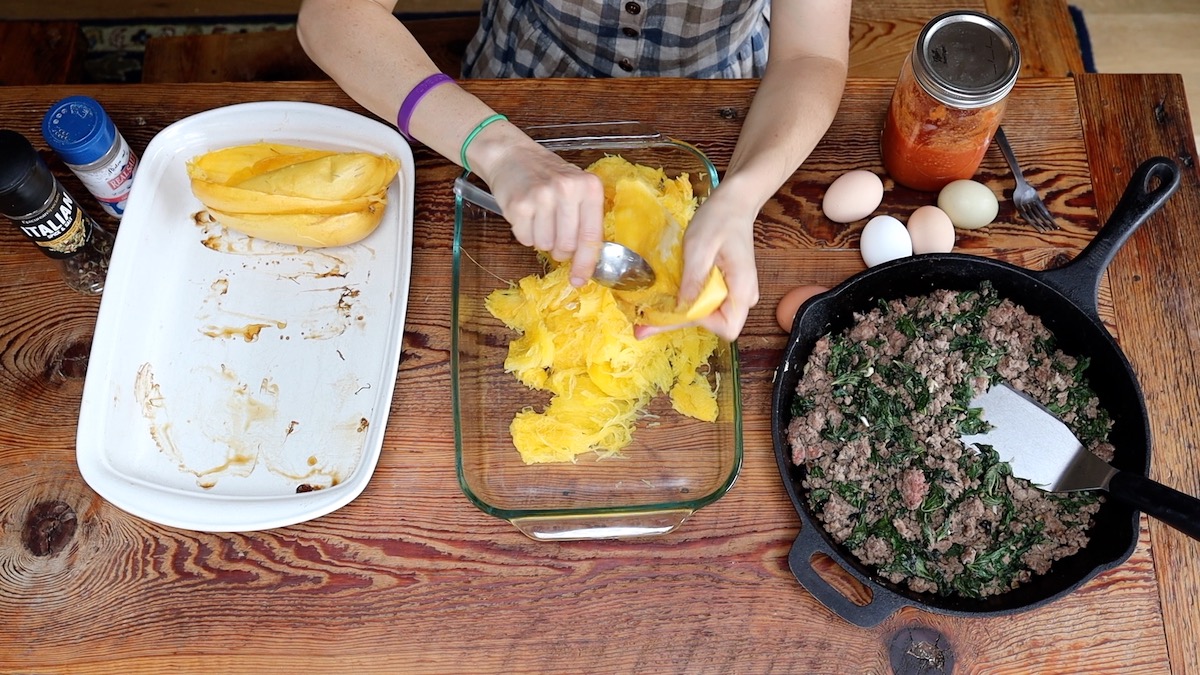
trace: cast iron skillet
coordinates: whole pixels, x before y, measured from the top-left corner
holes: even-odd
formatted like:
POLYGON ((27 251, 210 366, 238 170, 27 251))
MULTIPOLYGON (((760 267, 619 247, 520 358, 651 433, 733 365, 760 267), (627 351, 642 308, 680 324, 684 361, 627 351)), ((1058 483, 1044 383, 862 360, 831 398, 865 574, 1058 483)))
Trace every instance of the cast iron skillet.
POLYGON ((789 566, 799 582, 823 604, 849 622, 866 627, 876 625, 904 605, 944 614, 978 616, 1012 614, 1040 606, 1066 595, 1101 572, 1123 563, 1133 552, 1139 533, 1138 511, 1109 498, 1096 515, 1088 546, 1076 554, 1056 562, 1048 574, 1037 576, 1012 591, 983 599, 945 597, 912 591, 878 577, 840 544, 835 543, 809 508, 803 483, 805 468, 793 465, 786 434, 794 391, 813 347, 821 336, 851 326, 854 313, 872 310, 879 301, 926 294, 938 289, 977 290, 984 279, 991 282, 1001 298, 1008 298, 1041 318, 1065 353, 1090 358, 1089 382, 1113 420, 1110 440, 1116 448, 1114 467, 1145 477, 1149 467, 1150 435, 1144 401, 1132 367, 1099 318, 1097 296, 1102 275, 1124 241, 1173 194, 1181 181, 1177 166, 1170 159, 1159 157, 1145 161, 1135 172, 1111 218, 1076 259, 1057 269, 1033 272, 998 260, 963 254, 925 254, 888 262, 865 270, 806 302, 798 312, 774 384, 772 422, 775 453, 783 483, 804 524, 789 554, 789 566), (810 559, 818 552, 825 554, 870 589, 872 601, 863 607, 850 601, 816 573, 810 559))

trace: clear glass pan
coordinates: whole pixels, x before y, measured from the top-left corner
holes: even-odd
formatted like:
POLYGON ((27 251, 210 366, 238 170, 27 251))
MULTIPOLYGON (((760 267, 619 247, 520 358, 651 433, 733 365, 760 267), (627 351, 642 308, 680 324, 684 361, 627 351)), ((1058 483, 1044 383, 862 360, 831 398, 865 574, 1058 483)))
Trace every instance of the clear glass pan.
MULTIPOLYGON (((713 423, 699 421, 674 412, 666 395, 657 396, 647 411, 654 416, 640 421, 622 457, 599 459, 589 452, 575 463, 524 465, 512 442, 508 426, 517 412, 529 406, 541 411, 550 395, 527 388, 503 368, 509 341, 517 335, 484 309, 486 295, 542 268, 534 253, 514 240, 508 222, 461 198, 457 200, 453 258, 452 379, 458 479, 466 496, 483 511, 506 520, 534 540, 631 538, 671 532, 696 510, 720 498, 733 485, 743 460, 737 346, 723 341, 711 361, 708 375, 718 394, 719 418, 713 423)), ((697 149, 630 122, 607 125, 567 125, 530 130, 534 137, 572 163, 584 168, 604 155, 617 154, 634 163, 663 168, 671 177, 687 173, 701 202, 717 186, 715 166, 697 149)))

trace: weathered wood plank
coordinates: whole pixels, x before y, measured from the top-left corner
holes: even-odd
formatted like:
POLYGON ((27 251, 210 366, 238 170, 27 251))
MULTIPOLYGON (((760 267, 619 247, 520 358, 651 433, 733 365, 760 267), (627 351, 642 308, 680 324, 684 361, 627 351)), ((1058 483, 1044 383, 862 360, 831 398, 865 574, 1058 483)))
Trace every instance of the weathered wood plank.
POLYGON ((852 7, 850 73, 854 77, 895 77, 901 63, 916 41, 920 31, 929 20, 951 9, 979 11, 994 17, 1013 32, 1021 51, 1022 59, 1020 78, 1061 77, 1083 72, 1082 56, 1065 0, 968 0, 949 6, 936 0, 857 0, 852 7))
MULTIPOLYGON (((295 29, 289 30, 154 37, 147 41, 141 81, 147 83, 282 81, 289 80, 324 80, 329 78, 305 53, 298 40, 295 29)), ((478 24, 477 16, 404 20, 407 26, 441 71, 456 75, 460 73, 463 53, 478 24)))
MULTIPOLYGON (((1200 310, 1200 274, 1197 269, 1200 246, 1194 233, 1200 206, 1200 179, 1196 167, 1196 151, 1183 84, 1179 76, 1124 76, 1106 75, 1079 79, 1081 105, 1092 113, 1085 117, 1084 129, 1099 213, 1109 215, 1139 162, 1157 155, 1173 158, 1182 170, 1182 186, 1166 205, 1134 234, 1118 254, 1108 274, 1115 295, 1121 299, 1115 310, 1124 332, 1122 344, 1142 383, 1154 441, 1151 476, 1184 492, 1200 496, 1200 396, 1200 332, 1196 329, 1200 310)), ((1200 543, 1154 520, 1151 528, 1173 672, 1182 673, 1200 672, 1200 592, 1200 543)))
POLYGON ((319 80, 327 78, 301 48, 295 29, 269 31, 152 37, 147 42, 143 62, 142 81, 148 83, 270 81, 281 80, 319 80))
POLYGON ((82 82, 83 78, 83 66, 87 43, 78 22, 73 20, 53 21, 16 21, 0 20, 0 86, 69 84, 82 82))

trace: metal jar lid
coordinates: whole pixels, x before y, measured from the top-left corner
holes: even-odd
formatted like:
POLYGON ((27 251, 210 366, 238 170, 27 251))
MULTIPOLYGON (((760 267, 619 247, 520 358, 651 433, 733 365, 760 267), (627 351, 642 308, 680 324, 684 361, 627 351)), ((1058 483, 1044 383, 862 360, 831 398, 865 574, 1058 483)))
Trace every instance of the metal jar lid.
POLYGON ((916 80, 927 93, 945 105, 963 109, 986 107, 1003 99, 1014 87, 1020 66, 1020 53, 1015 37, 1008 29, 992 17, 975 11, 959 10, 938 15, 923 28, 914 47, 912 65, 916 80))

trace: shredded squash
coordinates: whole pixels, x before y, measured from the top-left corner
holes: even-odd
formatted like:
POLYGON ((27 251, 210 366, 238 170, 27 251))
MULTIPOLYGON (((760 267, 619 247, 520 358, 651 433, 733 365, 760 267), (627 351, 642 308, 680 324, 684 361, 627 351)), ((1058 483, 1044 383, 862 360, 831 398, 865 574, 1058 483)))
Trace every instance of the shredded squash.
MULTIPOLYGON (((526 386, 553 393, 550 403, 540 412, 530 407, 519 412, 509 426, 515 446, 526 464, 575 461, 579 455, 593 451, 603 457, 617 455, 631 442, 634 428, 647 404, 658 394, 668 394, 677 413, 705 421, 714 421, 718 414, 716 395, 703 371, 719 343, 715 335, 699 327, 686 327, 637 340, 632 327, 660 320, 659 326, 691 320, 691 307, 675 306, 681 267, 682 236, 697 205, 686 176, 671 180, 660 170, 630 163, 619 157, 605 157, 588 168, 604 181, 606 198, 605 237, 631 247, 648 260, 657 273, 654 287, 637 291, 615 291, 590 281, 578 290, 570 285, 567 264, 555 264, 544 274, 527 275, 511 287, 492 292, 486 299, 487 310, 520 335, 510 342, 504 368, 526 386)), ((724 298, 725 286, 718 270, 700 297, 714 309, 724 298)))

